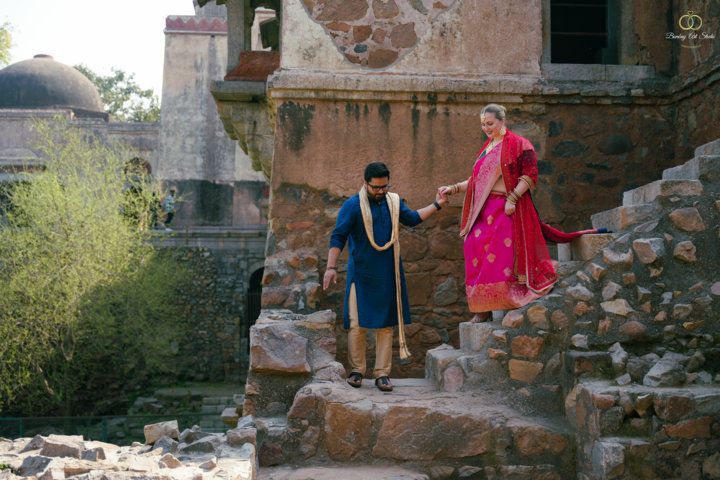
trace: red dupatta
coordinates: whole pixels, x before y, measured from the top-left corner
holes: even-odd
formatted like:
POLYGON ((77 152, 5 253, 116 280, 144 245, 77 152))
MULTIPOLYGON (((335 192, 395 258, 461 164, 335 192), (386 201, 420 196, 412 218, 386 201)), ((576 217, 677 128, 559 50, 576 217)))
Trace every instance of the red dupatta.
MULTIPOLYGON (((515 247, 515 274, 520 282, 525 283, 532 290, 538 292, 545 290, 558 280, 545 243, 545 238, 553 242, 566 243, 586 233, 593 233, 597 230, 586 230, 577 232, 565 233, 541 222, 530 195, 524 193, 516 204, 516 211, 511 217, 513 224, 513 243, 515 247)), ((538 176, 537 159, 533 146, 527 139, 507 130, 502 142, 501 161, 501 170, 506 190, 510 191, 515 188, 523 175, 530 177, 533 183, 537 184, 538 176)), ((472 225, 467 225, 471 218, 476 178, 472 175, 468 181, 460 224, 461 236, 464 236, 472 225)), ((484 150, 491 141, 488 137, 478 154, 484 150)))

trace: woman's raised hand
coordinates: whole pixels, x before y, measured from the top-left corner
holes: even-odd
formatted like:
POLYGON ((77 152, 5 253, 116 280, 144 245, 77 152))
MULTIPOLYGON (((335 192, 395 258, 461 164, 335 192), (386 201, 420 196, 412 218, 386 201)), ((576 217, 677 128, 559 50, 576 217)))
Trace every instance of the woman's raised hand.
POLYGON ((447 186, 442 186, 438 188, 437 193, 438 196, 446 200, 447 200, 447 196, 451 195, 451 187, 447 186))

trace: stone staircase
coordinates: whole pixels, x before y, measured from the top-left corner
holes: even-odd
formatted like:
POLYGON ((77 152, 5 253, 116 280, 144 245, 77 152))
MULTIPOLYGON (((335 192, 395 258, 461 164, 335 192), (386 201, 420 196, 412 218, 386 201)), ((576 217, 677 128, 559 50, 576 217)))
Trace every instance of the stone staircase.
POLYGON ((345 478, 348 467, 363 466, 404 470, 396 476, 366 472, 364 478, 450 479, 455 478, 502 479, 720 479, 720 316, 720 140, 699 146, 692 160, 663 172, 662 179, 624 193, 622 206, 592 216, 593 226, 612 229, 612 234, 588 235, 558 249, 560 279, 552 293, 535 302, 485 323, 460 325, 460 348, 443 345, 427 352, 425 379, 397 379, 394 393, 382 394, 367 380, 360 390, 347 386, 331 345, 334 316, 328 311, 306 316, 279 311, 265 311, 251 340, 253 351, 244 412, 255 416, 240 419, 237 435, 253 434, 262 467, 280 466, 260 472, 260 479, 297 479, 283 465, 313 470, 319 478, 345 478), (282 358, 272 349, 293 344, 292 359, 282 358))
POLYGON ((213 416, 205 416, 200 422, 200 427, 205 431, 212 432, 221 431, 236 424, 238 419, 237 411, 241 410, 241 406, 244 400, 244 395, 240 394, 236 394, 231 396, 227 395, 223 396, 206 396, 202 398, 201 413, 205 415, 215 415, 213 416))

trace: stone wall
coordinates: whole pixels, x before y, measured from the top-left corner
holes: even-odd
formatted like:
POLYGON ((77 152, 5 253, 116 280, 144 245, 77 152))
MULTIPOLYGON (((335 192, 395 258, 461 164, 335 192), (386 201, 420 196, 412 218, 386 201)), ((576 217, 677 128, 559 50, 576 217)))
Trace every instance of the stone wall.
MULTIPOLYGON (((317 281, 324 268, 327 245, 340 204, 361 187, 364 164, 378 160, 386 162, 391 170, 391 183, 413 209, 430 204, 437 186, 462 180, 468 176, 475 152, 482 142, 478 105, 458 102, 451 94, 437 94, 407 102, 314 102, 286 101, 278 104, 275 156, 273 168, 271 218, 273 234, 269 243, 263 305, 295 309, 332 308, 341 316, 344 279, 328 292, 320 292, 317 281), (299 267, 291 267, 293 257, 312 258, 311 264, 293 261, 299 267), (349 152, 338 159, 337 152, 349 152)), ((539 156, 540 182, 534 198, 544 221, 569 229, 588 228, 591 213, 619 204, 623 190, 649 182, 675 163, 673 133, 668 120, 674 113, 670 106, 632 104, 629 95, 625 104, 507 103, 510 128, 534 141, 539 156), (660 140, 650 143, 645 141, 648 135, 660 140)), ((464 296, 464 271, 458 225, 461 199, 453 199, 451 205, 417 229, 404 230, 402 242, 413 316, 415 323, 408 331, 411 349, 420 353, 443 342, 457 342, 457 323, 469 319, 464 296)), ((422 375, 423 354, 412 365, 396 365, 394 375, 422 375)), ((345 336, 338 330, 338 359, 345 359, 345 336)), ((341 273, 346 262, 340 259, 341 273)))
POLYGON ((244 243, 227 234, 204 235, 193 238, 191 233, 175 233, 160 240, 164 251, 190 272, 191 280, 187 289, 178 293, 178 300, 183 306, 182 328, 189 333, 187 338, 182 339, 178 347, 178 378, 196 381, 239 381, 245 378, 249 363, 247 295, 250 278, 253 272, 263 267, 264 255, 264 232, 245 233, 244 243))
POLYGON ((43 162, 42 155, 37 146, 39 139, 34 127, 35 122, 40 121, 53 123, 60 119, 68 122, 68 124, 81 130, 89 137, 101 139, 106 142, 118 143, 129 150, 129 158, 139 157, 148 162, 154 170, 157 165, 157 146, 160 126, 156 123, 122 122, 109 122, 102 118, 76 118, 70 110, 37 110, 5 109, 0 111, 0 166, 17 166, 30 165, 43 162))

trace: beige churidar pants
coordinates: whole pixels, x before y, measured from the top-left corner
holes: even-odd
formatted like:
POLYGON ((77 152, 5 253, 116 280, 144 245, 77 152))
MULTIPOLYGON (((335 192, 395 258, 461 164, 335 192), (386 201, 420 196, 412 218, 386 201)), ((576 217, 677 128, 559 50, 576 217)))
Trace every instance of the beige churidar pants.
MULTIPOLYGON (((348 308, 349 322, 350 326, 348 336, 348 355, 351 372, 358 372, 365 375, 366 369, 366 334, 368 329, 359 326, 356 292, 354 282, 351 286, 348 302, 348 308)), ((393 327, 384 327, 386 328, 373 329, 375 336, 376 350, 375 365, 373 373, 374 378, 390 375, 392 358, 392 347, 393 327)))

